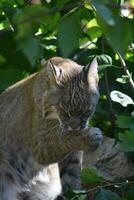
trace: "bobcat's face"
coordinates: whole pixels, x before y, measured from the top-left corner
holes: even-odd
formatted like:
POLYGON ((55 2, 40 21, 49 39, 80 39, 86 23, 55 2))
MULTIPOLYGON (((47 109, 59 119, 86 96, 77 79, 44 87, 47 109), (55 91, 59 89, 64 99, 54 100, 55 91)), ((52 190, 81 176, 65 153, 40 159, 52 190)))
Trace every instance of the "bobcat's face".
POLYGON ((73 129, 77 130, 86 128, 88 119, 91 117, 95 110, 96 105, 98 101, 98 97, 99 97, 98 91, 93 91, 91 90, 84 84, 82 82, 79 78, 79 76, 76 76, 69 82, 64 85, 64 88, 60 89, 59 94, 60 98, 60 102, 59 103, 56 107, 57 112, 60 119, 61 126, 65 129, 69 130, 73 130, 73 129))
POLYGON ((51 94, 50 98, 53 106, 53 115, 51 112, 51 116, 57 116, 60 122, 61 127, 66 131, 67 130, 78 130, 86 128, 88 119, 91 117, 95 110, 96 105, 98 101, 99 96, 98 85, 97 64, 96 60, 93 60, 89 68, 85 69, 84 67, 78 67, 75 63, 75 66, 73 66, 73 62, 71 63, 73 68, 70 72, 66 72, 66 68, 63 70, 61 65, 56 66, 51 63, 54 71, 54 74, 56 82, 56 90, 54 90, 51 94))

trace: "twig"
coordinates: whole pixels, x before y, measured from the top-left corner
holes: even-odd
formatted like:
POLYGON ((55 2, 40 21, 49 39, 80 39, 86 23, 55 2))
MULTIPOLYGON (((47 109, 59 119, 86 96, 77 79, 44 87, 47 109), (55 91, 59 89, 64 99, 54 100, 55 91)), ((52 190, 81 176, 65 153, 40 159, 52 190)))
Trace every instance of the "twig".
POLYGON ((87 190, 86 193, 88 193, 92 191, 98 190, 99 189, 113 186, 118 185, 130 184, 134 184, 134 181, 131 181, 127 182, 120 182, 114 183, 110 183, 103 185, 98 186, 94 188, 87 190))
POLYGON ((98 190, 102 188, 105 188, 113 186, 117 186, 121 185, 121 186, 125 184, 134 184, 134 179, 133 181, 125 182, 127 181, 123 182, 119 182, 115 183, 117 182, 113 183, 109 183, 102 185, 97 186, 93 188, 89 189, 85 191, 79 192, 76 196, 75 194, 75 198, 74 196, 71 200, 76 198, 77 197, 82 194, 87 194, 94 191, 98 190))
POLYGON ((132 78, 132 76, 129 71, 126 65, 125 61, 121 55, 120 53, 117 53, 119 57, 121 64, 125 72, 125 73, 129 78, 129 83, 134 94, 134 82, 132 78))

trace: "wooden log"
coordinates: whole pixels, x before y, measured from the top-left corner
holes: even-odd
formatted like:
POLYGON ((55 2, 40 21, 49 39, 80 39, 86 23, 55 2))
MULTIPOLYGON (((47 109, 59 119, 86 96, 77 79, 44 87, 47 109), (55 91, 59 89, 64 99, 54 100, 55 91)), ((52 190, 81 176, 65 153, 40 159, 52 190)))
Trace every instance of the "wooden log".
POLYGON ((123 152, 119 144, 120 143, 116 143, 115 139, 110 138, 108 137, 104 137, 104 139, 102 143, 98 148, 94 150, 84 154, 84 160, 83 167, 95 167, 97 170, 99 175, 103 176, 106 180, 110 181, 114 181, 122 179, 130 179, 134 178, 134 163, 128 159, 128 158, 127 154, 123 152))

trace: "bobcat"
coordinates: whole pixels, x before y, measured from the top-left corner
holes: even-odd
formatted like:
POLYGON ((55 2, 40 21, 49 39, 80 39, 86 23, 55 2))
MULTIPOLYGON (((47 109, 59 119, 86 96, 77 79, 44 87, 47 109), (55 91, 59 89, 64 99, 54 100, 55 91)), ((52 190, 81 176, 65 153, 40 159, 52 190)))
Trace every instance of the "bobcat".
POLYGON ((54 200, 58 195, 62 193, 62 184, 64 190, 69 186, 77 187, 79 184, 78 178, 82 160, 82 153, 80 150, 88 151, 91 147, 91 145, 98 145, 102 138, 102 134, 94 129, 89 129, 87 126, 87 120, 93 115, 99 96, 98 85, 97 62, 95 58, 90 65, 84 67, 68 59, 64 59, 59 57, 54 57, 43 63, 44 66, 42 70, 21 81, 10 87, 0 94, 0 200, 54 200))

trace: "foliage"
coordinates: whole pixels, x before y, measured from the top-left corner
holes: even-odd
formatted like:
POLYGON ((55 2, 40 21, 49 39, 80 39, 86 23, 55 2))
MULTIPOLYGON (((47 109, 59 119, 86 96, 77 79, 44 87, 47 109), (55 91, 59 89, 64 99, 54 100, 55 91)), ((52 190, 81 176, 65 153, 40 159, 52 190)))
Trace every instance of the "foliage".
MULTIPOLYGON (((28 76, 41 68, 40 60, 43 56, 46 59, 56 55, 68 57, 85 66, 96 54, 99 65, 100 89, 100 100, 94 118, 90 121, 90 125, 100 127, 106 135, 113 137, 120 141, 121 147, 126 151, 134 152, 134 114, 133 110, 134 86, 132 76, 134 72, 133 68, 134 62, 134 27, 133 15, 134 11, 134 0, 101 0, 103 1, 95 0, 90 1, 88 0, 63 0, 65 1, 57 0, 35 0, 28 1, 22 0, 1 0, 0 3, 0 91, 2 91, 12 84, 28 76)), ((115 191, 115 184, 104 187, 105 181, 95 175, 95 171, 86 169, 82 173, 82 181, 91 186, 97 184, 96 188, 89 190, 71 193, 73 199, 85 200, 87 195, 92 193, 95 200, 106 199, 122 199, 131 200, 134 193, 132 188, 130 191, 130 185, 125 181, 125 187, 129 188, 123 193, 121 184, 115 191)))
POLYGON ((127 131, 125 131, 125 134, 121 133, 119 134, 119 138, 121 142, 121 145, 124 151, 129 152, 134 152, 134 136, 133 132, 127 131))
POLYGON ((101 192, 96 196, 96 200, 108 200, 106 199, 111 200, 121 200, 121 198, 119 197, 120 196, 115 193, 109 190, 103 189, 101 189, 101 192))
POLYGON ((99 176, 96 174, 96 170, 94 169, 86 168, 82 170, 81 175, 81 181, 85 184, 91 184, 92 185, 103 181, 103 177, 99 176))

